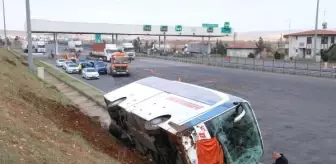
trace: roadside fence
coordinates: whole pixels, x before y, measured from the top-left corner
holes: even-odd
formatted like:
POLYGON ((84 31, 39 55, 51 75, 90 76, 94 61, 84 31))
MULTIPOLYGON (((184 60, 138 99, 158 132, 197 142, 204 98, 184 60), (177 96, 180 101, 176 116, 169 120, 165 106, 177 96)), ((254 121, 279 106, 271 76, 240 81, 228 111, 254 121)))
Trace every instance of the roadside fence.
POLYGON ((214 57, 202 55, 198 56, 193 56, 189 57, 183 56, 179 57, 175 56, 166 56, 142 54, 140 55, 143 57, 153 58, 173 61, 177 61, 185 63, 207 65, 212 66, 223 67, 244 69, 257 71, 272 72, 278 73, 300 75, 320 77, 336 78, 336 63, 330 63, 326 64, 322 62, 318 62, 297 60, 288 60, 266 59, 243 58, 235 57, 228 57, 230 56, 222 57, 214 57))

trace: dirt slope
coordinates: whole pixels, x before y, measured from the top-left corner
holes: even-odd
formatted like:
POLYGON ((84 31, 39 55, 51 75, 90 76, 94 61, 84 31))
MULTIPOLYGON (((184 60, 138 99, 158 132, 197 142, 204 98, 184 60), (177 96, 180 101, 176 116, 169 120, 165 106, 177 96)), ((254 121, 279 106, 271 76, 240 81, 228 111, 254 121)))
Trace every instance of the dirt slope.
POLYGON ((23 163, 27 164, 32 163, 37 164, 41 163, 46 164, 53 163, 51 164, 64 163, 68 164, 77 163, 83 164, 104 163, 134 163, 139 164, 144 163, 137 154, 125 148, 111 139, 107 132, 101 129, 99 125, 93 123, 90 119, 78 112, 77 108, 69 104, 69 101, 56 90, 53 86, 49 86, 27 71, 27 67, 21 63, 25 60, 16 58, 11 54, 4 50, 0 49, 0 129, 0 163, 9 164, 23 163))

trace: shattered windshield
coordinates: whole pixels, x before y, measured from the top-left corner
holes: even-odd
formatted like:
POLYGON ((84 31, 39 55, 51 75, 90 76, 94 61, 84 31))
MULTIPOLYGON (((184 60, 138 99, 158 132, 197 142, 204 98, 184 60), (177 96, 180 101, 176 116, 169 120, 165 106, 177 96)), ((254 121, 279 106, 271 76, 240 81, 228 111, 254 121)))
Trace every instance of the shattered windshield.
POLYGON ((254 163, 259 160, 263 153, 263 148, 261 138, 256 120, 252 111, 248 103, 241 103, 243 104, 237 107, 240 113, 237 114, 235 110, 229 111, 211 120, 206 122, 205 124, 211 136, 217 138, 222 146, 225 157, 225 163, 228 164, 254 163), (238 122, 234 123, 234 118, 241 113, 241 112, 244 109, 246 113, 244 117, 238 122))

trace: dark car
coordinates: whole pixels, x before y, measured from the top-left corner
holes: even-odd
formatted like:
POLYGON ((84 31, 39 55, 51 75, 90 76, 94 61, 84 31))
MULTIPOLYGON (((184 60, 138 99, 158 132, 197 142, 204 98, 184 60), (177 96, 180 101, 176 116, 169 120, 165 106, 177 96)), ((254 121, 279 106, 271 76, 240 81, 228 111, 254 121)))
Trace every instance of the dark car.
POLYGON ((83 58, 78 58, 77 61, 78 65, 79 64, 87 62, 87 60, 83 58))
POLYGON ((95 68, 93 63, 89 62, 82 62, 84 63, 80 63, 80 68, 79 73, 81 73, 81 71, 85 68, 95 68))
POLYGON ((90 64, 91 62, 96 69, 99 74, 107 74, 107 65, 102 61, 91 61, 90 64))

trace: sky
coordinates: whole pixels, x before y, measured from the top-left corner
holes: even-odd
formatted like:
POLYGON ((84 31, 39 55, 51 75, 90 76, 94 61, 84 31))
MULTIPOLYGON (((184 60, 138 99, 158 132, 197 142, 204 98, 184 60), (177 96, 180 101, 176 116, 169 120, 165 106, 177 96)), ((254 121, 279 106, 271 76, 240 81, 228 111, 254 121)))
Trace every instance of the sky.
MULTIPOLYGON (((315 24, 316 0, 30 0, 31 14, 31 18, 52 20, 57 21, 67 21, 104 23, 125 24, 177 25, 192 26, 200 26, 204 23, 213 23, 222 26, 227 20, 237 32, 264 31, 269 31, 288 30, 290 21, 290 29, 313 29, 315 24)), ((25 0, 5 0, 6 23, 8 30, 24 30, 25 15, 25 0)), ((336 19, 332 19, 336 12, 335 8, 336 4, 336 0, 320 0, 319 25, 320 29, 324 19, 328 22, 328 28, 336 28, 336 19)), ((1 8, 0 29, 3 29, 2 9, 1 8)))

